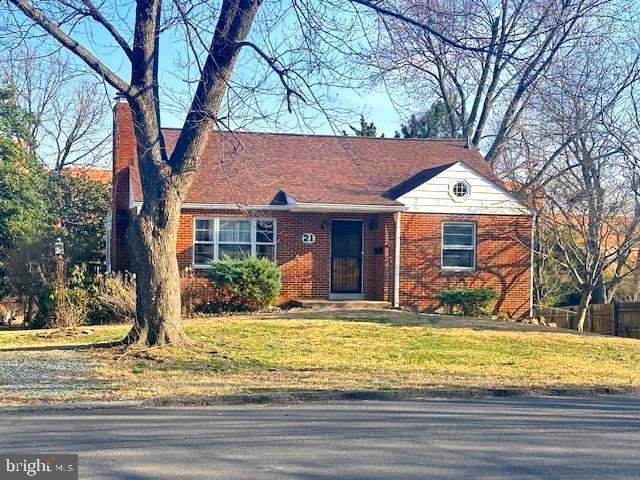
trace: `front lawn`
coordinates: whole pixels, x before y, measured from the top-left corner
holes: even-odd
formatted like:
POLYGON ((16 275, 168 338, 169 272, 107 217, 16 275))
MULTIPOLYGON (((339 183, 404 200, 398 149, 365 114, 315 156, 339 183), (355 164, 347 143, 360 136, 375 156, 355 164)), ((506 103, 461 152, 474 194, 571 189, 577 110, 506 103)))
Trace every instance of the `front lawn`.
MULTIPOLYGON (((81 350, 94 361, 93 375, 105 388, 100 395, 106 398, 141 398, 166 395, 222 394, 271 390, 326 390, 477 387, 611 386, 620 387, 640 387, 640 341, 628 339, 547 331, 488 330, 469 327, 448 327, 444 324, 407 326, 367 321, 361 318, 357 321, 252 317, 219 318, 186 321, 186 330, 198 345, 193 349, 162 348, 133 353, 101 349, 81 350)), ((0 349, 48 346, 55 344, 78 345, 121 338, 128 329, 123 326, 90 327, 94 333, 47 339, 30 332, 0 332, 0 349)))

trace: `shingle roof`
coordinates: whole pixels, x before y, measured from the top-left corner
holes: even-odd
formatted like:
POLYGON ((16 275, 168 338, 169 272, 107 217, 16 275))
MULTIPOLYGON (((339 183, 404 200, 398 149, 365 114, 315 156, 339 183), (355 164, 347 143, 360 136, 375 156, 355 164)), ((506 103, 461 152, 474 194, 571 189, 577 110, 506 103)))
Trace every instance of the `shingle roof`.
MULTIPOLYGON (((430 172, 437 172, 456 162, 461 161, 493 181, 499 181, 476 148, 466 148, 463 140, 426 140, 260 133, 216 133, 211 136, 192 186, 184 203, 203 204, 223 204, 264 205, 282 203, 285 195, 300 203, 375 205, 397 205, 395 192, 417 179, 425 181, 430 172)), ((162 129, 169 152, 173 150, 180 131, 176 129, 162 129)), ((135 201, 141 201, 142 197, 137 167, 132 166, 132 175, 135 201)))
POLYGON ((99 182, 106 183, 111 183, 112 179, 112 171, 110 168, 88 167, 64 167, 63 172, 71 176, 80 177, 99 182))

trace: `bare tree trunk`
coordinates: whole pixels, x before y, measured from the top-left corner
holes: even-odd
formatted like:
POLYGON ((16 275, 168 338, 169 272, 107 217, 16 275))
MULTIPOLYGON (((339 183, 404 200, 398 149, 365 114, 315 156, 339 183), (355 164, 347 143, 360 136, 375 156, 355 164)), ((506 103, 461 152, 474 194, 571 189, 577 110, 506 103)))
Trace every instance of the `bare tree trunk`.
POLYGON ((190 343, 182 327, 181 314, 180 277, 176 254, 176 241, 181 205, 179 197, 167 192, 162 205, 157 205, 149 211, 143 211, 135 219, 130 231, 130 241, 136 267, 136 288, 137 294, 136 321, 126 340, 129 344, 138 342, 147 345, 161 345, 165 344, 184 345, 190 343))
POLYGON ((138 163, 141 173, 145 198, 140 211, 133 221, 128 233, 128 239, 132 253, 134 270, 136 274, 136 319, 133 327, 124 340, 124 344, 157 345, 171 344, 184 346, 190 342, 183 329, 181 319, 181 291, 176 242, 182 202, 181 197, 190 184, 190 175, 173 175, 167 163, 166 152, 159 124, 155 100, 149 92, 137 99, 129 102, 133 112, 134 125, 138 163))
POLYGON ((636 302, 640 301, 640 251, 636 258, 635 267, 635 271, 632 275, 633 282, 633 286, 632 301, 636 302))
POLYGON ((607 303, 607 291, 606 286, 603 279, 603 274, 600 272, 600 276, 592 295, 592 302, 595 304, 607 303))
POLYGON ((31 325, 33 318, 34 302, 34 298, 32 294, 29 294, 27 298, 27 306, 24 319, 23 318, 24 323, 31 325))
POLYGON ((586 318, 587 312, 591 299, 593 291, 593 285, 588 287, 583 287, 583 290, 580 303, 578 307, 577 316, 578 321, 577 324, 576 329, 581 332, 584 330, 584 325, 586 318))
POLYGON ((260 5, 260 0, 224 0, 216 30, 187 119, 170 158, 168 158, 161 130, 157 82, 159 6, 155 12, 137 12, 147 19, 156 18, 156 23, 148 22, 147 28, 139 28, 138 35, 147 40, 138 42, 146 48, 134 46, 133 53, 142 59, 153 58, 153 68, 137 69, 134 64, 132 77, 135 84, 145 84, 154 86, 128 101, 133 111, 137 155, 144 195, 143 205, 129 232, 129 240, 135 262, 137 299, 135 324, 124 341, 128 344, 139 343, 143 345, 186 345, 190 342, 182 327, 181 314, 181 287, 176 247, 182 201, 191 184, 201 155, 215 124, 214 119, 221 103, 238 53, 239 44, 245 40, 260 5))

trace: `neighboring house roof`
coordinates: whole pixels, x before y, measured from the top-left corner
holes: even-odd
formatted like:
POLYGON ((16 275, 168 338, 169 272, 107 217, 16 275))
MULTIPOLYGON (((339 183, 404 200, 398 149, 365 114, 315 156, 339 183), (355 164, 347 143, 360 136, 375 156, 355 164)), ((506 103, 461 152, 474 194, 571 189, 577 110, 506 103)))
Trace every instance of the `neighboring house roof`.
MULTIPOLYGON (((218 132, 212 135, 184 204, 276 205, 286 203, 339 204, 387 206, 401 205, 395 199, 413 185, 427 180, 457 162, 462 162, 492 181, 502 185, 480 153, 474 148, 467 148, 462 140, 401 139, 287 134, 218 132)), ((130 167, 134 202, 142 202, 142 192, 136 162, 130 167)), ((162 129, 169 153, 173 150, 180 131, 176 129, 162 129)))
POLYGON ((83 177, 95 181, 106 183, 111 183, 112 179, 112 171, 110 168, 88 167, 67 167, 63 169, 63 172, 69 175, 77 177, 83 177))

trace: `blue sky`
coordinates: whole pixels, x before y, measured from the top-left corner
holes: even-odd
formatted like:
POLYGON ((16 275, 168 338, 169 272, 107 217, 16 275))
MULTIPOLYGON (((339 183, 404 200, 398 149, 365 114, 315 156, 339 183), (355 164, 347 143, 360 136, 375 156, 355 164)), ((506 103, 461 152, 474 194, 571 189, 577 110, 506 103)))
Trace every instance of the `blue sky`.
MULTIPOLYGON (((384 86, 370 88, 362 88, 332 87, 328 95, 333 100, 322 106, 327 108, 331 105, 338 105, 343 109, 351 110, 352 114, 348 120, 351 125, 357 125, 360 113, 364 115, 367 121, 373 121, 377 128, 378 135, 384 133, 388 137, 393 136, 394 132, 400 129, 401 115, 384 86)), ((332 125, 320 115, 316 116, 310 127, 301 127, 295 126, 296 115, 286 113, 280 121, 285 124, 291 122, 291 130, 303 133, 331 134, 344 129, 350 131, 347 127, 347 119, 334 121, 332 125)), ((164 68, 164 73, 161 77, 161 89, 173 91, 184 91, 184 83, 171 73, 171 66, 175 66, 176 58, 173 57, 171 48, 163 48, 162 53, 164 68)), ((162 119, 164 127, 181 127, 186 107, 179 111, 168 108, 162 108, 162 119)), ((279 91, 281 95, 265 96, 258 99, 270 110, 275 110, 283 98, 285 92, 279 91)), ((254 124, 249 128, 260 131, 276 131, 278 127, 268 123, 264 124, 254 124)), ((241 68, 237 68, 236 75, 242 75, 241 68)), ((128 72, 121 72, 124 78, 128 79, 128 72)), ((253 58, 253 62, 260 62, 260 59, 253 58)), ((300 105, 301 110, 309 110, 311 106, 306 109, 300 105)))
MULTIPOLYGON (((375 123, 379 135, 383 133, 388 137, 400 128, 401 116, 384 88, 381 86, 373 89, 337 87, 330 88, 329 96, 333 99, 333 104, 353 112, 347 117, 342 117, 331 124, 320 116, 306 126, 296 125, 296 115, 283 114, 278 125, 267 123, 251 125, 250 130, 277 131, 289 125, 289 130, 307 133, 317 133, 328 134, 347 129, 347 124, 357 125, 360 113, 364 114, 366 119, 375 123)), ((179 33, 174 32, 163 36, 161 43, 161 91, 163 103, 161 107, 163 127, 180 127, 187 108, 187 103, 190 96, 184 93, 188 88, 184 80, 185 75, 177 65, 185 59, 185 44, 179 33), (182 107, 167 108, 167 99, 173 94, 181 97, 182 107)), ((123 56, 117 48, 104 48, 105 45, 114 45, 108 34, 100 29, 93 28, 89 31, 75 30, 74 35, 80 42, 85 43, 104 60, 107 65, 128 81, 130 77, 128 62, 123 61, 123 56)), ((266 33, 270 43, 276 45, 280 42, 287 43, 285 38, 287 25, 281 25, 275 29, 266 33)), ((258 99, 269 110, 275 110, 278 103, 282 101, 282 96, 268 95, 258 99)), ((244 54, 254 62, 263 62, 249 51, 244 54)), ((119 24, 120 31, 125 32, 131 23, 129 25, 119 24)), ((132 12, 121 12, 125 18, 130 17, 132 12)), ((241 68, 236 68, 236 76, 243 74, 241 68)), ((293 38, 297 32, 289 32, 293 38)), ((258 35, 255 43, 260 43, 258 35)), ((259 30, 254 25, 254 31, 259 30)))
MULTIPOLYGON (((359 121, 359 115, 363 114, 367 121, 375 123, 378 135, 384 133, 386 137, 392 137, 396 130, 400 130, 401 114, 390 99, 388 94, 384 88, 380 87, 374 89, 342 88, 335 88, 331 91, 336 98, 335 102, 348 109, 353 111, 353 119, 350 124, 356 126, 359 121)), ((162 111, 163 127, 182 127, 183 116, 165 107, 162 111)), ((330 134, 334 133, 329 121, 318 118, 317 122, 311 130, 303 133, 330 134)), ((176 89, 181 85, 177 80, 165 80, 163 83, 165 87, 176 89)), ((266 131, 274 131, 274 127, 267 125, 261 126, 257 125, 251 129, 266 131)), ((340 130, 345 129, 349 130, 346 123, 335 122, 333 127, 340 130)), ((274 98, 270 97, 263 99, 267 102, 275 103, 274 98)), ((290 115, 292 122, 295 115, 290 115)))

